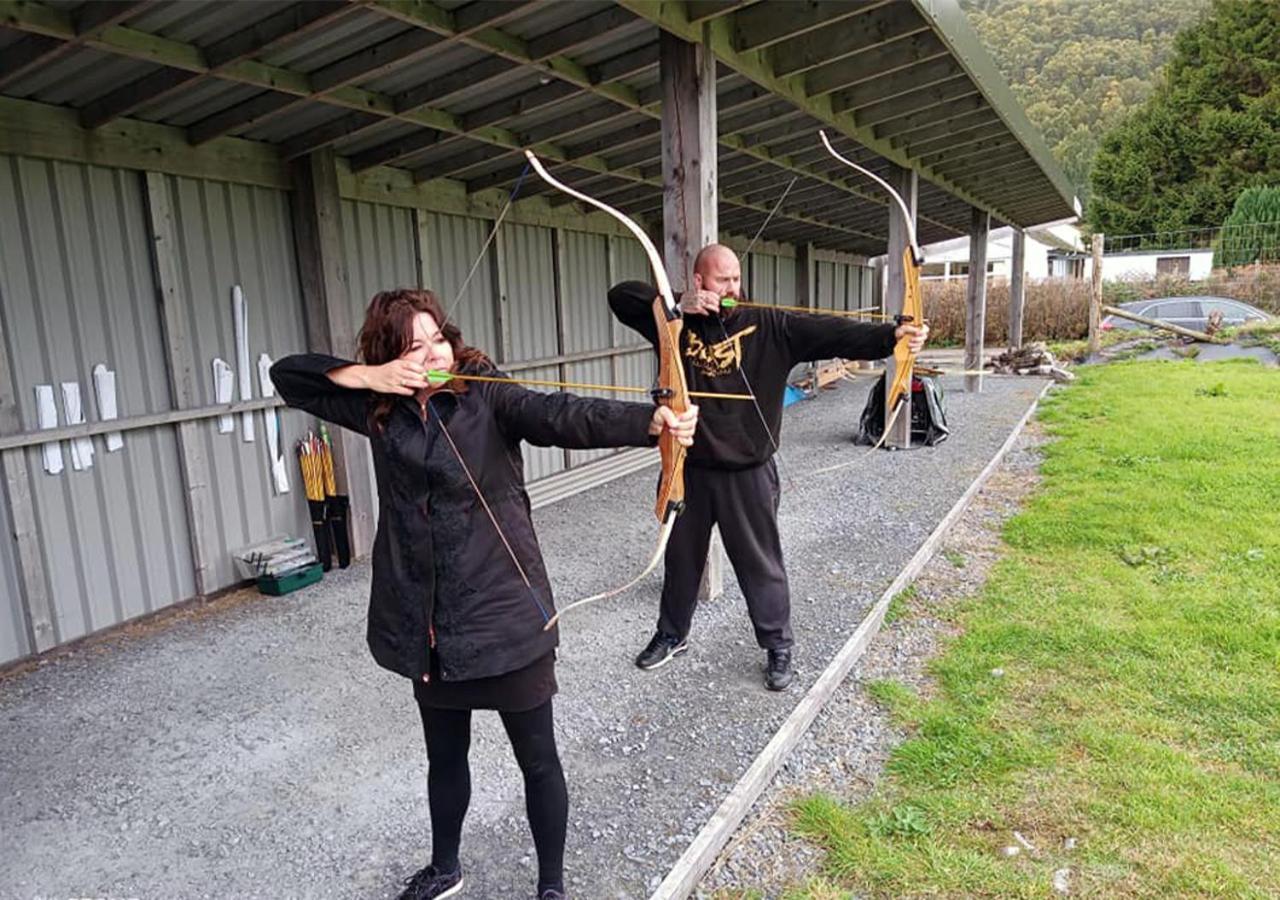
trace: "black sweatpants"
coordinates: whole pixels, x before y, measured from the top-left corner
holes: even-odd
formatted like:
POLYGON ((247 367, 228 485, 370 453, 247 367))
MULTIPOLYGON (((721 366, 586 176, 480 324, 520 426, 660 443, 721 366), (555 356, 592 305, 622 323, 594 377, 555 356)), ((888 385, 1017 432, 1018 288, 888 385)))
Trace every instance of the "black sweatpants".
POLYGON ((783 560, 777 521, 779 480, 773 459, 750 469, 730 471, 687 466, 685 470, 685 507, 674 527, 665 555, 665 575, 658 626, 659 630, 684 639, 689 633, 701 576, 706 564, 712 526, 718 524, 724 548, 744 594, 758 644, 764 649, 782 649, 792 647, 789 588, 783 560))
MULTIPOLYGON (((567 824, 568 799, 566 785, 555 742, 551 700, 530 711, 499 713, 523 775, 527 813, 539 863, 538 892, 552 886, 563 891, 563 861, 567 824)), ((428 796, 432 829, 432 864, 446 872, 458 868, 462 824, 469 804, 471 784, 468 757, 471 733, 471 711, 420 706, 429 761, 428 796)))

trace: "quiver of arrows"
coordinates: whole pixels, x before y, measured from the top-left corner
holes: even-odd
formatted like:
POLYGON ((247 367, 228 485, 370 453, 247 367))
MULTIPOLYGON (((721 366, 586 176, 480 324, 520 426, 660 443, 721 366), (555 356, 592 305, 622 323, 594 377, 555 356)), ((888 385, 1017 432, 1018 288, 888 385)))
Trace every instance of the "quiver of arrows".
POLYGON ((322 423, 319 437, 312 432, 298 444, 298 455, 313 528, 317 556, 325 572, 332 568, 332 556, 336 552, 339 568, 349 567, 351 557, 348 524, 349 496, 338 494, 330 440, 326 427, 322 423))

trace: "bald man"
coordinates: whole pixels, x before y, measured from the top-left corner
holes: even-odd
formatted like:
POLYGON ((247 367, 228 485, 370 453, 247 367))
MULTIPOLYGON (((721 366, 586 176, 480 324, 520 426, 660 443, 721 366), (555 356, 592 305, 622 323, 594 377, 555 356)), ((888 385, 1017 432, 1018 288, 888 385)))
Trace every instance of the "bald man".
MULTIPOLYGON (((786 690, 793 678, 789 590, 777 525, 779 484, 774 455, 777 448, 787 376, 797 363, 836 357, 874 360, 891 355, 898 337, 909 335, 913 349, 920 350, 927 336, 927 326, 882 324, 754 307, 721 308, 721 298, 740 299, 741 269, 737 256, 726 246, 713 244, 701 250, 695 261, 692 287, 679 298, 684 320, 680 349, 690 390, 755 394, 758 403, 701 399, 698 437, 688 452, 686 466, 686 507, 675 524, 665 558, 665 576, 656 633, 635 661, 641 669, 655 669, 686 651, 699 583, 706 562, 712 527, 718 523, 724 547, 744 595, 759 646, 766 651, 765 686, 771 690, 786 690)), ((657 289, 641 282, 624 282, 610 289, 608 300, 615 317, 657 346, 657 333, 651 310, 657 289)))

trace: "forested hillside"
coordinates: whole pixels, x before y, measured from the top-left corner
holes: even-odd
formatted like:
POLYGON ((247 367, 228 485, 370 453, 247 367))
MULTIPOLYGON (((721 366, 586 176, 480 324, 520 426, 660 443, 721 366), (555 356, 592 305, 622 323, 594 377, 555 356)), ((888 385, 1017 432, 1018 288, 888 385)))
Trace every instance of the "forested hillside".
POLYGON ((1163 67, 1172 54, 1174 34, 1198 20, 1211 4, 1205 0, 960 0, 963 8, 1033 123, 1041 129, 1050 148, 1074 184, 1078 195, 1087 203, 1090 168, 1102 137, 1153 94, 1163 67))

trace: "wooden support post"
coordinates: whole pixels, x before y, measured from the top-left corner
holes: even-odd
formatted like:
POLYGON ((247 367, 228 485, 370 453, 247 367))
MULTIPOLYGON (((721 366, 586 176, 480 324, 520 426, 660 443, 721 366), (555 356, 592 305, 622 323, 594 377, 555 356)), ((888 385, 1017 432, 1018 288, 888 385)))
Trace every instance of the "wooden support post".
POLYGON ((1101 351, 1101 336, 1100 327, 1102 299, 1102 271, 1104 247, 1104 235, 1100 233, 1092 235, 1092 263, 1090 304, 1088 326, 1089 353, 1095 354, 1101 351))
MULTIPOLYGON (((970 238, 970 251, 966 298, 967 312, 964 367, 968 372, 980 372, 983 364, 987 278, 987 252, 989 233, 989 213, 975 207, 972 211, 970 238)), ((982 374, 965 375, 965 391, 980 392, 982 388, 982 374)))
POLYGON ((1023 341, 1023 316, 1025 301, 1025 248, 1026 238, 1025 231, 1012 225, 1012 248, 1009 284, 1009 332, 1008 345, 1010 349, 1020 349, 1023 341))
MULTIPOLYGON (((181 281, 177 271, 179 242, 166 175, 147 171, 145 181, 149 232, 152 240, 152 262, 159 303, 172 406, 177 409, 201 406, 196 387, 195 362, 184 307, 179 293, 181 281)), ((196 597, 204 597, 208 592, 211 548, 215 531, 209 465, 197 422, 189 420, 177 424, 176 440, 186 500, 184 504, 189 532, 196 597)))
MULTIPOLYGON (((889 221, 886 265, 887 275, 884 313, 891 316, 901 314, 905 287, 905 275, 902 256, 909 246, 909 235, 900 210, 893 204, 884 209, 889 221)), ((885 178, 903 198, 910 211, 914 226, 917 219, 918 179, 914 171, 891 165, 885 178)), ((908 386, 902 406, 885 438, 885 447, 908 448, 910 444, 912 412, 911 407, 911 392, 908 386)), ((896 362, 891 355, 886 360, 886 385, 891 384, 896 376, 896 362)), ((891 413, 886 402, 886 428, 891 413)))
POLYGON ((688 286, 694 258, 700 249, 718 239, 715 59, 709 48, 701 44, 689 43, 663 30, 660 35, 660 72, 663 102, 661 123, 663 192, 664 260, 675 290, 680 291, 688 286))
MULTIPOLYGON (((796 305, 811 309, 816 309, 816 278, 814 252, 814 247, 811 243, 795 244, 796 253, 795 276, 795 289, 796 305)), ((807 377, 814 393, 818 391, 817 362, 809 362, 807 377)))
MULTIPOLYGON (((718 240, 716 94, 716 59, 707 45, 687 42, 663 30, 659 39, 659 65, 663 102, 661 123, 663 192, 664 262, 677 294, 691 286, 693 261, 700 248, 718 240)), ((697 599, 711 599, 723 593, 723 553, 718 531, 713 533, 697 599)))
MULTIPOLYGON (((349 283, 345 262, 336 157, 330 148, 294 160, 290 165, 293 186, 292 198, 295 238, 310 350, 349 358, 355 355, 355 337, 350 308, 349 283)), ((364 437, 336 427, 332 432, 335 473, 338 489, 351 497, 349 514, 353 556, 363 556, 372 550, 375 528, 375 498, 370 455, 364 437)))
MULTIPOLYGON (((25 447, 17 447, 0 452, 0 465, 7 488, 9 515, 4 524, 15 541, 16 573, 21 596, 29 652, 37 654, 57 645, 56 611, 53 607, 45 573, 42 551, 31 488, 31 474, 25 447)), ((3 332, 4 321, 0 318, 0 436, 20 434, 23 430, 7 352, 9 338, 3 332)))

